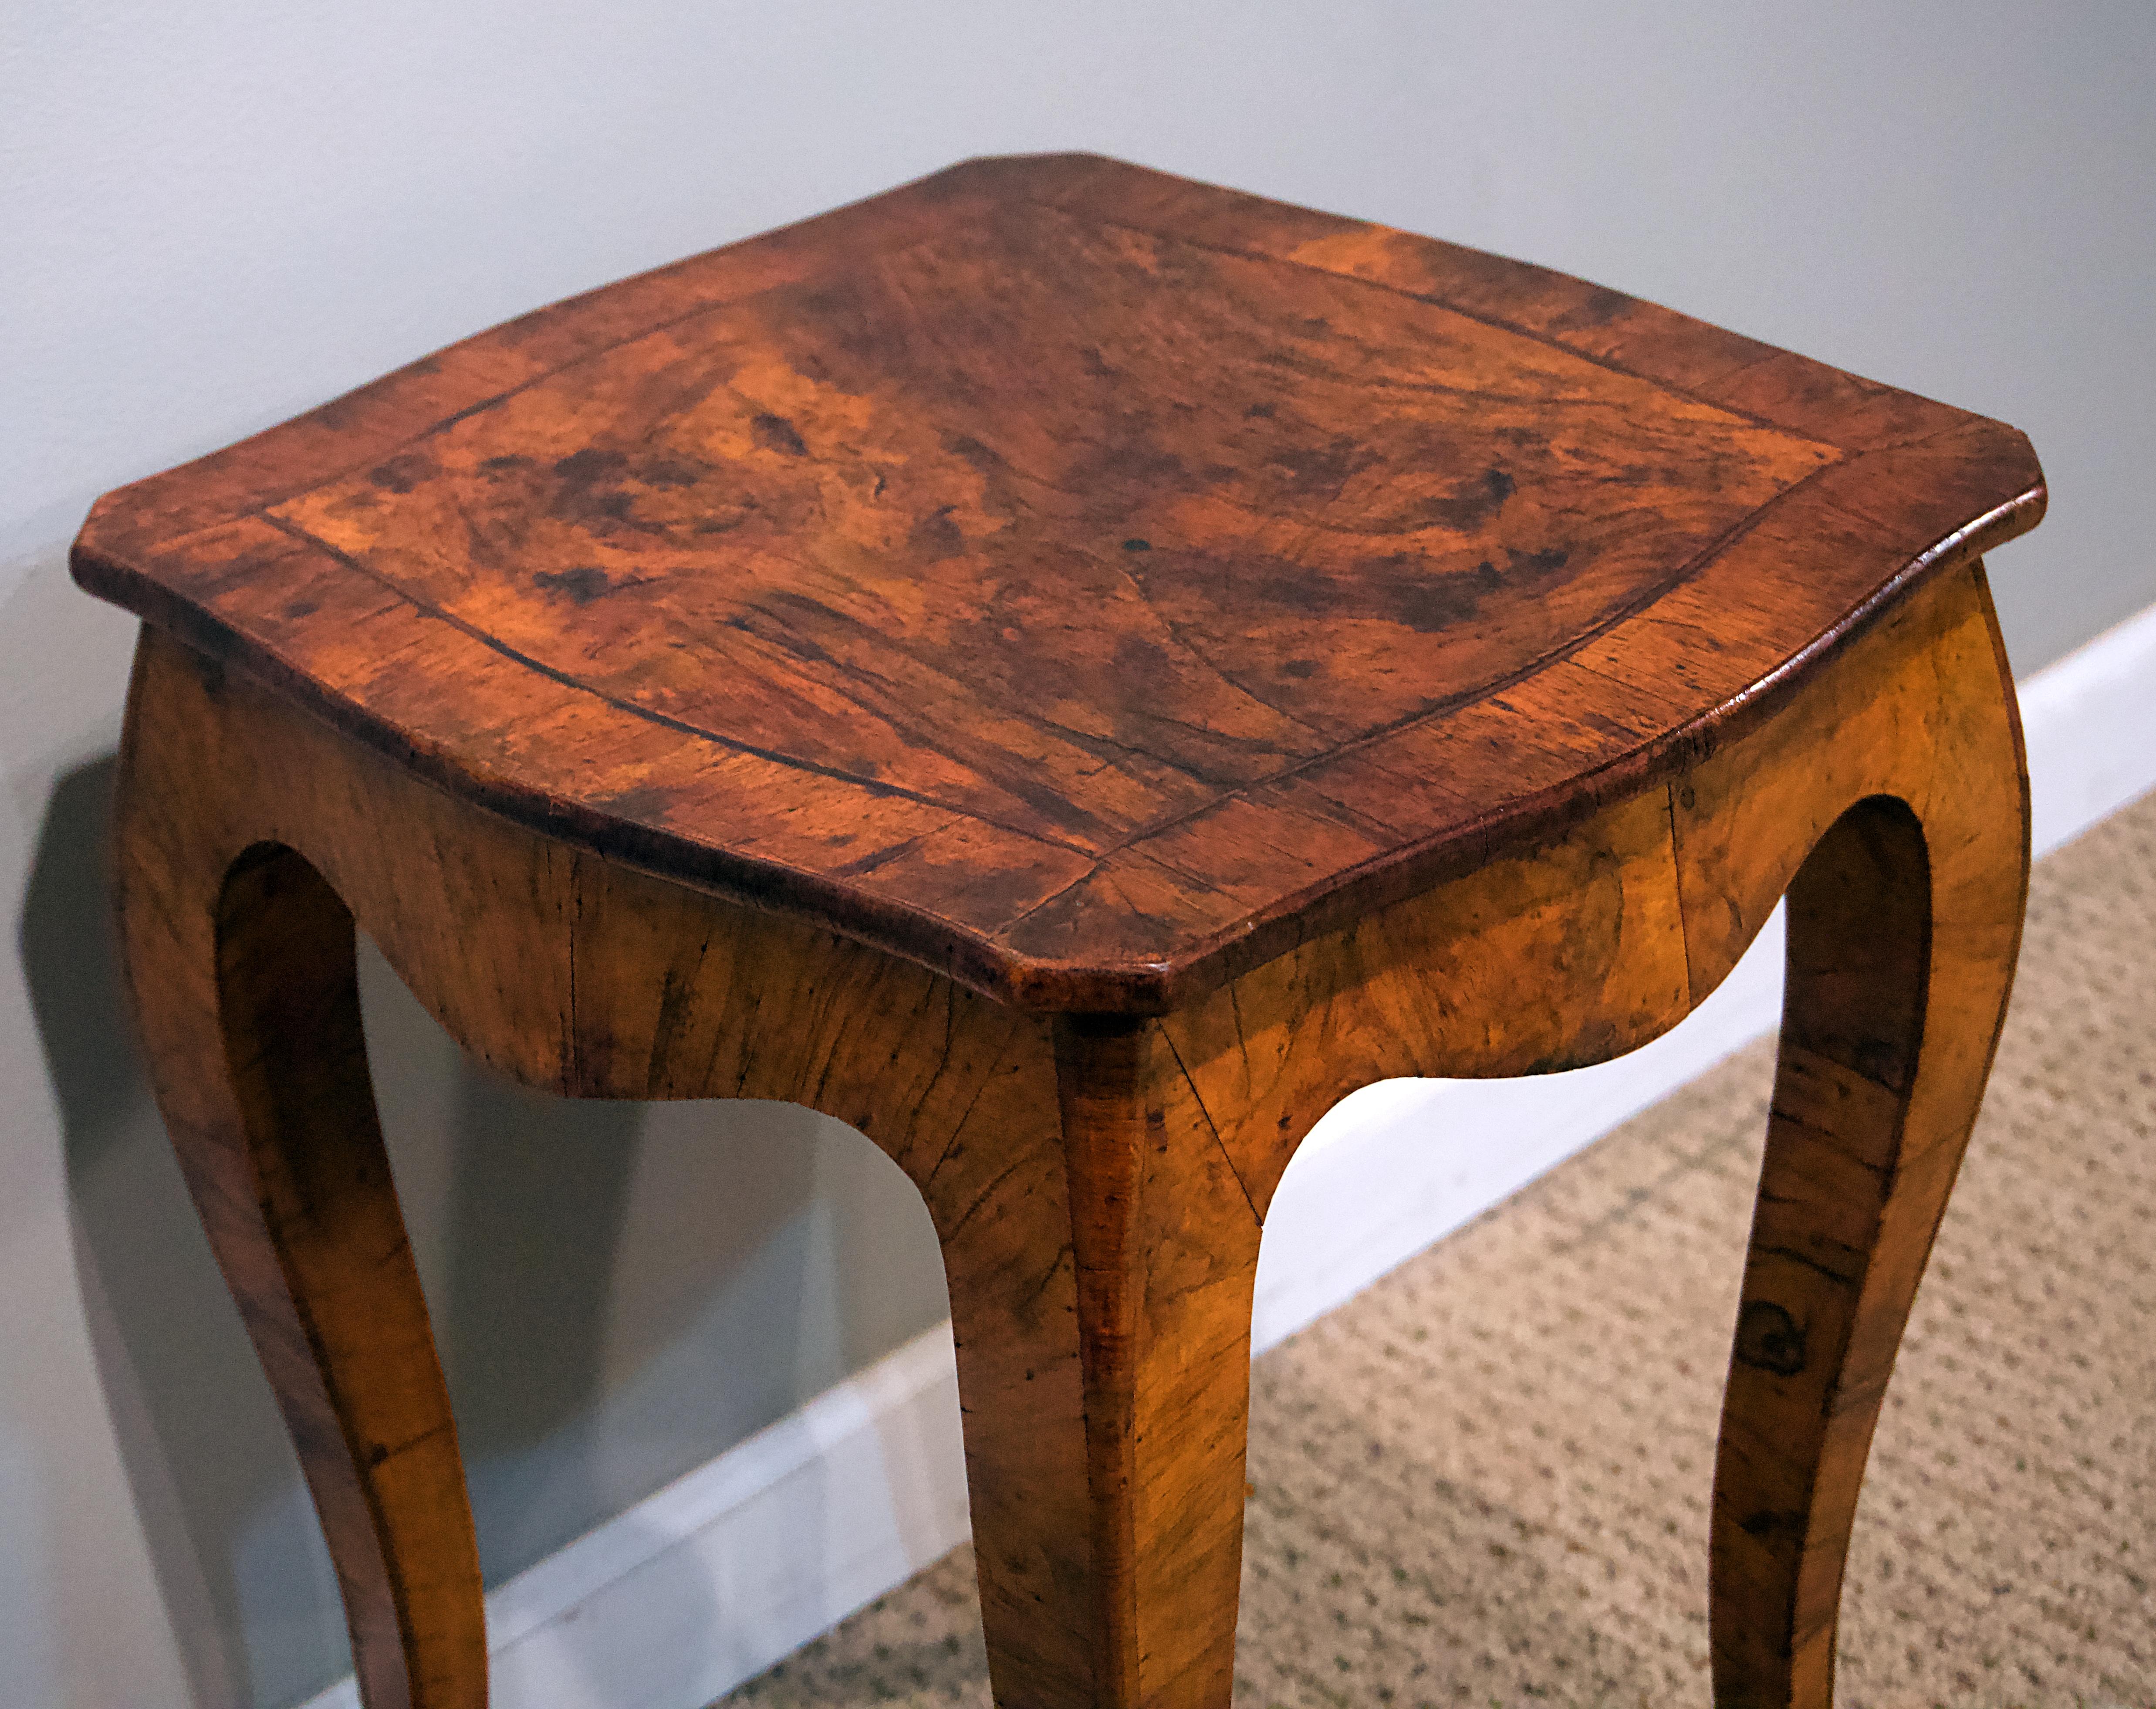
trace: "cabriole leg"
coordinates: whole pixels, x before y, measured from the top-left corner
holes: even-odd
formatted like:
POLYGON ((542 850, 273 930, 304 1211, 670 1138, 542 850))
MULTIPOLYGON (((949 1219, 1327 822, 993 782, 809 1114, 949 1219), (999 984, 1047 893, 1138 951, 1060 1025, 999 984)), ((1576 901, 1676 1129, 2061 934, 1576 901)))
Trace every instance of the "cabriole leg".
MULTIPOLYGON (((1976 1114, 2009 993, 2025 885, 2025 823, 2017 788, 1943 791, 1929 824, 1895 798, 1861 801, 1834 824, 1801 867, 1789 895, 1788 988, 1768 1138, 1741 1299, 1717 1467, 1710 1558, 1715 1701, 1725 1709, 1824 1709, 1831 1701, 1837 1612, 1849 1539, 1868 1449, 1910 1306, 1976 1114)), ((2015 783, 2011 754, 1999 754, 2005 783, 2015 783)))
POLYGON ((208 1238, 294 1438, 341 1583, 366 1709, 482 1709, 487 1691, 484 1615, 476 1548, 449 1401, 378 1131, 360 1024, 352 916, 314 870, 290 850, 270 844, 235 849, 238 791, 162 712, 150 673, 138 670, 122 775, 117 841, 121 920, 131 998, 162 1110, 208 1238))

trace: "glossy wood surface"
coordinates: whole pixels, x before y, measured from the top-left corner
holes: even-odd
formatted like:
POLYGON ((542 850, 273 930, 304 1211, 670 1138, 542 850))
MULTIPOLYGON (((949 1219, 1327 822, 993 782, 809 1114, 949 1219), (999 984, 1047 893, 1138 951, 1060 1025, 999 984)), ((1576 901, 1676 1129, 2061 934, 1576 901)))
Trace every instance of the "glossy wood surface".
POLYGON ((1708 993, 1792 884, 1791 1008, 1717 1472, 1713 1576, 1717 1702, 1825 1706, 1841 1565, 1865 1453, 1912 1291, 1980 1094, 2013 962, 2025 870, 2025 798, 2012 703, 1979 572, 1969 569, 1914 594, 1799 691, 1781 718, 1549 840, 1494 855, 1478 872, 1310 941, 1169 1017, 1042 1019, 809 923, 613 865, 475 808, 151 629, 131 704, 121 822, 123 914, 136 1003, 187 1177, 300 1446, 345 1591, 368 1704, 474 1709, 484 1701, 479 1581, 445 1402, 373 1127, 349 992, 352 917, 467 1049, 531 1084, 585 1096, 787 1098, 851 1121, 892 1156, 923 1193, 944 1250, 953 1312, 983 1606, 999 1705, 1222 1707, 1232 1676, 1252 1286, 1261 1219, 1286 1162, 1317 1114, 1354 1085, 1404 1073, 1507 1075, 1603 1060, 1666 1029, 1708 993))
POLYGON ((365 1709, 425 1709, 485 1703, 486 1650, 478 1555, 449 1406, 376 1117, 358 1008, 352 916, 336 892, 288 845, 255 838, 228 792, 235 778, 216 725, 162 683, 184 649, 146 629, 132 685, 116 824, 118 901, 131 993, 160 1107, 202 1223, 290 1430, 336 1570, 365 1709))
POLYGON ((1715 1701, 1825 1709, 1845 1543, 1884 1383, 1982 1091, 2012 973, 2026 880, 2027 796, 2011 687, 1977 552, 2037 520, 2041 477, 2019 434, 1556 274, 1103 161, 988 161, 526 317, 261 436, 101 501, 76 548, 78 577, 147 618, 130 697, 117 829, 121 911, 134 1004, 185 1176, 298 1446, 340 1578, 367 1709, 481 1709, 486 1658, 478 1561, 449 1410, 373 1113, 352 974, 357 923, 465 1048, 527 1084, 574 1096, 787 1099, 850 1121, 895 1159, 927 1200, 949 1280, 984 1625, 1000 1709, 1225 1709, 1232 1686, 1252 1290, 1262 1220, 1301 1139, 1346 1091, 1396 1075, 1518 1075, 1600 1062, 1665 1032, 1714 988, 1787 892, 1790 978, 1776 1093, 1718 1452, 1710 1547, 1715 1701))
POLYGON ((461 344, 254 439, 100 500, 76 547, 78 577, 475 803, 620 862, 793 911, 1029 1008, 1160 1013, 1321 931, 1476 867, 1489 847, 1559 830, 1740 732, 1910 586, 2035 523, 2041 475, 2018 433, 1542 269, 1109 162, 1070 156, 977 162, 827 216, 571 300, 461 344))

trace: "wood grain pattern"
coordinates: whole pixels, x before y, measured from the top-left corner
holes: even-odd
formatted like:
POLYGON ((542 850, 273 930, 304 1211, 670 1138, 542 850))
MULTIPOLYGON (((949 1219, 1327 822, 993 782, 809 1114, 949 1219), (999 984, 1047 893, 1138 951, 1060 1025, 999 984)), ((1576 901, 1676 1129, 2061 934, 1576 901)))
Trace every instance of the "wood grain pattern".
POLYGON ((1161 1013, 1291 944, 1471 867, 1489 840, 1545 834, 1592 809, 1572 784, 1593 773, 1607 795, 1653 783, 1790 688, 1896 591, 2035 523, 2041 477, 2020 434, 1541 269, 1108 162, 1050 157, 983 162, 511 323, 249 442, 100 500, 76 547, 82 582, 281 688, 461 795, 616 860, 783 906, 1029 1008, 1161 1013), (1563 742, 1517 716, 1521 703, 1565 709, 1563 742))
POLYGON ((1003 1705, 1224 1705, 1232 1665, 1251 1289, 1262 1214, 1300 1137, 1344 1091, 1399 1073, 1512 1075, 1600 1061, 1665 1030, 1719 982, 1794 875, 1791 1015, 1717 1471, 1715 1593, 1719 1701, 1825 1704, 1846 1529, 1893 1349, 1982 1085, 2011 966, 2025 867, 2025 811, 2012 706, 1980 571, 1936 581, 1850 647, 1758 731, 1545 843, 1493 853, 1474 874, 1306 943, 1167 1018, 1040 1019, 819 927, 600 861, 446 795, 252 684, 147 629, 131 707, 121 842, 131 968, 174 1137, 302 1450, 346 1593, 370 1703, 479 1704, 478 1585, 439 1377, 396 1224, 349 1009, 350 903, 410 985, 470 1050, 531 1084, 588 1096, 787 1098, 854 1122, 921 1188, 944 1249, 957 1337, 974 1525, 996 1690, 1003 1705), (352 1181, 350 1214, 302 1223, 284 1199, 352 1181), (388 1485, 375 1447, 403 1441, 425 1475, 388 1485), (225 971, 212 999, 182 941, 225 971), (342 1342, 316 1327, 341 1311, 368 1327, 342 1342), (295 1155, 316 1185, 281 1186, 295 1155))
MULTIPOLYGON (((1662 786, 1619 799, 1557 838, 1491 854, 1470 874, 1306 943, 1173 1012, 1163 1023, 1262 1213, 1301 1137, 1346 1093, 1390 1075, 1494 1078, 1556 1071, 1608 1060, 1658 1037, 1712 993, 1758 933, 1805 858, 1846 811, 1870 795, 1888 794, 1975 839, 1958 815, 1989 816, 2007 842, 1980 855, 2010 874, 2011 843, 2022 821, 2018 740, 1979 566, 1923 588, 1821 670, 1773 721, 1731 746, 1698 757, 1662 786)), ((1988 899, 1996 931, 2018 931, 2020 906, 2004 893, 1988 899)), ((1989 946, 2010 967, 2011 935, 1989 946)))
POLYGON ((357 998, 352 916, 319 875, 287 846, 256 841, 221 797, 213 725, 160 716, 186 711, 161 686, 179 648, 146 632, 133 688, 116 821, 119 909, 130 988, 157 1094, 193 1201, 294 1439, 336 1572, 367 1709, 422 1709, 485 1703, 486 1652, 479 1562, 449 1408, 376 1120, 357 998))
POLYGON ((2015 967, 2028 871, 2027 786, 2011 685, 1979 568, 1922 589, 1825 669, 1773 723, 1565 834, 1293 951, 1166 1019, 1165 1029, 1260 1216, 1301 1137, 1341 1095, 1387 1075, 1497 1076, 1584 1065, 1636 1046, 1675 1024, 1724 978, 1787 890, 1790 905, 1789 984, 1769 1141, 1737 1331, 1717 1474, 1712 1575, 1717 1701, 1732 1708, 1829 1703, 1842 1570, 1866 1456, 1911 1302, 1980 1101, 2015 967))
POLYGON ((1825 1709, 1845 1546, 1885 1380, 1986 1075, 2017 947, 2027 867, 2026 777, 1979 550, 2035 523, 2041 480, 2019 434, 1552 273, 1102 161, 988 161, 526 317, 228 451, 102 500, 76 547, 78 577, 147 617, 130 697, 117 835, 131 991, 184 1172, 299 1448, 341 1580, 367 1709, 481 1709, 485 1664, 479 1573, 451 1419, 375 1121, 352 983, 355 920, 465 1048, 524 1082, 574 1096, 783 1098, 853 1123, 923 1193, 947 1264, 991 1680, 1002 1709, 1226 1709, 1233 1668, 1252 1286, 1262 1219, 1297 1143, 1342 1094, 1389 1075, 1535 1074, 1604 1060, 1666 1031, 1721 981, 1786 890, 1792 925, 1783 1052, 1717 1465, 1712 1577, 1717 1701, 1825 1709))
POLYGON ((301 1452, 345 1591, 367 1708, 475 1709, 485 1700, 479 1577, 444 1541, 470 1546, 470 1522, 417 1279, 383 1258, 383 1226, 402 1243, 361 1060, 326 1039, 342 1080, 315 1080, 266 1126, 220 1095, 224 1049, 322 1050, 313 1008, 277 1008, 259 1029, 188 984, 172 921, 194 919, 203 945, 220 907, 232 941, 277 945, 300 974, 348 991, 353 914, 419 998, 469 1050, 531 1085, 583 1096, 783 1098, 849 1121, 887 1152, 922 1191, 942 1245, 957 1337, 974 1532, 998 1701, 1011 1705, 1214 1700, 1232 1663, 1256 1215, 1152 1020, 1106 1066, 1084 1039, 825 930, 603 863, 449 797, 256 685, 148 628, 131 699, 120 852, 133 988, 171 1128, 203 1213, 301 1452), (338 1219, 297 1271, 264 1151, 364 1119, 374 1218, 338 1219), (434 1477, 347 1498, 352 1478, 374 1472, 373 1444, 423 1436, 434 1477), (383 1327, 346 1347, 276 1327, 328 1302, 383 1327), (248 873, 284 874, 321 916, 307 932, 248 873), (410 1617, 382 1579, 419 1588, 410 1617), (1096 1676, 1108 1655, 1122 1656, 1122 1687, 1096 1676))
POLYGON ((1870 1442, 1916 1288, 1974 1121, 2002 1023, 2018 952, 2030 861, 2027 781, 2012 687, 1987 596, 1955 580, 1897 613, 1876 646, 1903 662, 1864 691, 1853 676, 1820 685, 1821 741, 1795 726, 1768 726, 1748 747, 1699 767, 1676 800, 1679 850, 1687 893, 1719 901, 1700 911, 1709 955, 1720 956, 1759 917, 1794 849, 1808 850, 1789 888, 1789 981, 1768 1146, 1743 1291, 1716 1476, 1711 1579, 1717 1701, 1729 1706, 1829 1703, 1844 1560, 1870 1442))

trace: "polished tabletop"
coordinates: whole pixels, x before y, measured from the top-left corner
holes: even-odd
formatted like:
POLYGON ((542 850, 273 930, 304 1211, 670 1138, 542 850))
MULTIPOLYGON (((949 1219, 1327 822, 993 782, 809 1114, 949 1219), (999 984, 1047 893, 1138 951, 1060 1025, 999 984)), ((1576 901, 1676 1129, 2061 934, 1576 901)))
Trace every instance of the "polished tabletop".
POLYGON ((810 916, 1028 1007, 1144 1010, 1593 810, 1733 731, 1928 574, 2034 526, 2045 497, 2035 456, 2017 432, 1558 273, 1095 157, 980 160, 812 220, 537 310, 230 449, 102 500, 76 546, 77 577, 457 793, 610 858, 810 916))

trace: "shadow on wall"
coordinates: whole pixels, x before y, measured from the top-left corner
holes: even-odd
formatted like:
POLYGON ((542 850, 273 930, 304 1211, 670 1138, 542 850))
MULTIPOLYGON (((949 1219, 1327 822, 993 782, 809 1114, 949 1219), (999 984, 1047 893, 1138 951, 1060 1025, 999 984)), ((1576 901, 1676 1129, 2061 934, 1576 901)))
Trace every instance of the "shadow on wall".
MULTIPOLYGON (((164 1602, 198 1703, 249 1702, 255 1693, 242 1634, 241 1558, 250 1520, 288 1501, 298 1476, 295 1459, 197 1222, 152 1103, 125 1014, 110 907, 107 829, 116 761, 106 757, 65 774, 50 798, 26 893, 19 948, 63 1124, 81 1288, 99 1370, 164 1602)), ((333 1619, 322 1635, 328 1645, 342 1640, 333 1619)))
MULTIPOLYGON (((509 1576, 934 1322, 945 1311, 941 1266, 923 1207, 896 1168, 851 1130, 788 1106, 571 1103, 515 1086, 465 1060, 362 939, 362 1003, 384 1126, 450 1385, 489 1583, 509 1576)), ((19 931, 23 962, 64 1121, 79 1274, 100 1374, 162 1596, 198 1704, 280 1709, 315 1692, 350 1667, 335 1583, 288 1438, 193 1214, 131 1042, 110 920, 107 839, 116 762, 108 757, 65 775, 49 802, 19 931)))

